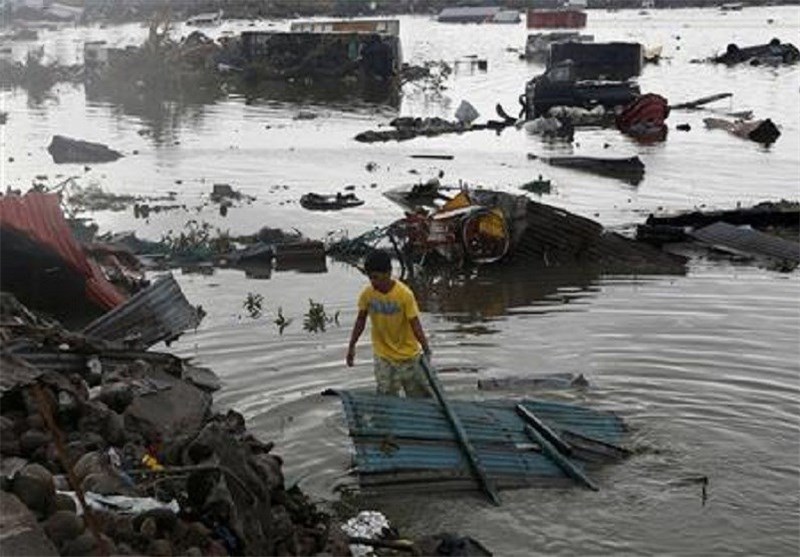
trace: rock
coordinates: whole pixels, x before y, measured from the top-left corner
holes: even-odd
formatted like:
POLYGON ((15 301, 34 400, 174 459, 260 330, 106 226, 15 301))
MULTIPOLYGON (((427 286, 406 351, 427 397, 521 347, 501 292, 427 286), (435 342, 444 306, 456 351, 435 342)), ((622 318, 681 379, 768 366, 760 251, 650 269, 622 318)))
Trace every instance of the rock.
POLYGON ((145 518, 139 525, 139 533, 147 538, 154 538, 158 531, 158 527, 155 519, 151 518, 145 518))
POLYGON ((187 525, 186 532, 183 537, 182 542, 187 546, 204 547, 210 536, 210 530, 205 525, 200 522, 192 522, 187 525))
POLYGON ((79 429, 84 432, 93 432, 99 434, 110 444, 117 446, 124 444, 126 436, 123 417, 107 407, 104 403, 97 401, 85 404, 83 416, 79 421, 79 429))
POLYGON ((93 473, 89 474, 81 483, 81 488, 84 492, 89 491, 104 495, 110 495, 117 494, 135 496, 135 490, 129 485, 119 476, 109 471, 110 472, 93 473))
POLYGON ((135 517, 133 521, 133 529, 140 531, 144 534, 145 523, 149 521, 153 522, 155 526, 155 534, 163 534, 172 533, 178 521, 177 516, 171 511, 167 509, 154 509, 140 514, 135 517))
POLYGON ((187 557, 202 557, 203 553, 198 547, 194 546, 192 546, 185 551, 184 555, 187 557))
POLYGON ((47 445, 51 441, 51 436, 49 433, 36 429, 29 429, 22 434, 19 439, 19 445, 23 455, 31 455, 40 448, 47 445))
POLYGON ((77 506, 75 500, 70 496, 66 494, 57 492, 56 495, 55 504, 57 512, 60 511, 69 511, 75 513, 77 510, 77 506))
POLYGON ((277 540, 285 540, 290 539, 294 531, 294 526, 291 520, 291 518, 286 508, 280 505, 275 505, 271 508, 272 516, 272 533, 276 541, 277 540))
POLYGON ((56 164, 66 163, 89 163, 93 162, 97 163, 114 161, 123 156, 122 154, 102 144, 74 139, 59 135, 54 135, 47 149, 56 164))
POLYGON ((57 549, 46 535, 44 531, 37 522, 35 517, 22 501, 14 495, 4 491, 0 491, 0 507, 2 511, 2 519, 0 519, 0 555, 17 556, 59 556, 57 549))
POLYGON ((211 405, 211 395, 190 384, 159 370, 154 369, 147 372, 147 378, 168 388, 143 396, 136 397, 124 413, 124 422, 127 430, 141 433, 147 439, 158 439, 167 440, 180 435, 195 435, 203 426, 210 413, 211 405))
POLYGON ((257 454, 252 457, 253 464, 256 466, 262 479, 268 484, 271 493, 284 488, 284 479, 281 468, 282 464, 280 458, 274 455, 268 454, 257 454))
POLYGON ((59 547, 66 542, 75 538, 84 532, 84 520, 74 512, 63 510, 56 512, 48 518, 44 525, 45 532, 52 541, 59 547))
POLYGON ((97 398, 107 406, 114 411, 120 413, 124 412, 128 405, 133 401, 134 397, 133 387, 129 384, 121 382, 114 382, 116 383, 104 384, 101 388, 97 398))
POLYGON ((81 556, 90 555, 96 546, 96 541, 93 535, 89 530, 86 530, 77 537, 65 543, 62 549, 61 555, 66 556, 81 556))
POLYGON ((148 555, 156 557, 170 557, 173 555, 172 548, 171 544, 167 540, 163 539, 156 539, 151 542, 148 551, 148 555))
POLYGON ((107 456, 103 453, 99 451, 93 451, 85 454, 77 461, 73 467, 73 471, 78 482, 82 482, 87 476, 93 473, 101 473, 105 471, 109 465, 107 456))
POLYGON ((4 416, 0 416, 0 453, 7 456, 17 456, 21 454, 21 449, 18 436, 15 431, 13 420, 4 416))
POLYGON ((22 502, 41 519, 49 515, 55 508, 55 489, 52 474, 45 468, 38 464, 28 464, 14 476, 12 489, 22 502))

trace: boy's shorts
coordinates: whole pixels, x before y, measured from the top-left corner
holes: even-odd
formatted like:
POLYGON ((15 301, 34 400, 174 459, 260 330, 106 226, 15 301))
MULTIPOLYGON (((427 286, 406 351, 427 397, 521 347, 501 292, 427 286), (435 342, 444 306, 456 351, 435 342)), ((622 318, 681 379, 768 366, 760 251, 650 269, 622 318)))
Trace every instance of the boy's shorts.
POLYGON ((426 375, 420 363, 422 354, 411 359, 398 362, 394 362, 374 355, 374 369, 377 386, 377 393, 382 394, 399 396, 401 387, 407 397, 432 397, 426 375))

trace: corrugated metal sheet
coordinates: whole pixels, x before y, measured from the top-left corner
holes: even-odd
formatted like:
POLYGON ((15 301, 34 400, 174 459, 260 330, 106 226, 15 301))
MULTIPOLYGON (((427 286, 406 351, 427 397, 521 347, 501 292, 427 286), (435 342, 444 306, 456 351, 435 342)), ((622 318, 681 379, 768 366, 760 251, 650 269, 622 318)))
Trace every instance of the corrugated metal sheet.
POLYGON ((86 297, 101 307, 110 309, 125 301, 125 296, 106 280, 101 271, 87 259, 80 245, 74 237, 62 214, 57 195, 33 192, 21 196, 12 195, 0 197, 0 226, 10 228, 24 234, 43 246, 59 254, 67 264, 86 277, 86 297))
MULTIPOLYGON (((470 469, 441 408, 435 400, 393 397, 353 391, 335 391, 343 403, 350 433, 355 445, 355 467, 363 486, 396 486, 430 488, 432 483, 450 489, 477 488, 470 469)), ((529 485, 562 485, 570 482, 556 464, 533 447, 533 442, 524 431, 524 423, 513 409, 520 401, 501 401, 481 402, 451 401, 454 411, 459 417, 487 475, 500 487, 515 487, 529 485)), ((524 400, 520 402, 556 432, 568 431, 606 443, 618 443, 624 431, 623 423, 616 415, 567 404, 538 400, 524 400)))
POLYGON ((711 245, 731 249, 735 251, 771 257, 794 262, 800 262, 800 243, 790 241, 746 227, 739 227, 723 222, 718 222, 690 233, 690 235, 696 239, 711 245))
POLYGON ((198 326, 201 319, 197 309, 189 304, 171 273, 158 278, 151 286, 137 293, 124 304, 103 315, 88 325, 82 332, 88 336, 110 341, 120 341, 124 339, 135 339, 136 344, 148 347, 162 340, 172 339, 184 331, 198 326))
POLYGON ((183 373, 183 363, 181 359, 173 355, 164 353, 128 350, 107 350, 95 353, 83 353, 63 351, 56 348, 40 346, 32 342, 27 342, 20 340, 4 346, 5 351, 23 360, 42 372, 51 372, 66 376, 74 373, 85 377, 88 373, 88 358, 95 357, 99 359, 102 369, 106 372, 121 366, 128 366, 137 360, 142 360, 160 369, 177 377, 181 377, 183 373))

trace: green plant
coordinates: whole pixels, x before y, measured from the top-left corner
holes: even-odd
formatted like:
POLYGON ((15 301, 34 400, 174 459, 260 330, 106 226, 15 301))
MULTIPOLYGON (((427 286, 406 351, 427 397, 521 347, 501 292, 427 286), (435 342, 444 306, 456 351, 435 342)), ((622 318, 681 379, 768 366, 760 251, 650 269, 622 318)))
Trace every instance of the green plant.
POLYGON ((322 303, 315 302, 313 299, 309 299, 310 308, 304 317, 304 330, 315 333, 320 331, 325 332, 327 324, 334 323, 339 327, 339 311, 336 312, 332 318, 328 316, 322 303))
POLYGON ((293 320, 291 319, 287 319, 283 316, 282 311, 282 307, 279 307, 277 313, 277 317, 274 321, 278 328, 280 334, 282 335, 284 329, 290 325, 293 320))
POLYGON ((249 292, 243 304, 244 309, 246 310, 251 318, 255 319, 261 316, 263 309, 263 296, 260 294, 249 292))

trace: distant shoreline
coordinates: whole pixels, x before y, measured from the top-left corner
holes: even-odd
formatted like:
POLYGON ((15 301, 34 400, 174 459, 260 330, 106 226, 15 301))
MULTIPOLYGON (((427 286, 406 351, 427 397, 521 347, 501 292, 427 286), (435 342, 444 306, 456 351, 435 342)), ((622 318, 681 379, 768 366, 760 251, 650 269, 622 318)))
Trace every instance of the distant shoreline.
MULTIPOLYGON (((446 7, 464 7, 464 0, 349 0, 345 2, 331 2, 324 0, 274 0, 267 2, 232 0, 171 0, 167 19, 178 21, 203 13, 221 12, 224 19, 291 19, 313 17, 367 17, 422 14, 435 15, 446 7)), ((163 4, 149 0, 128 0, 123 4, 85 0, 59 0, 52 5, 66 7, 60 14, 74 14, 58 18, 55 12, 22 6, 13 7, 11 3, 7 3, 0 10, 0 18, 6 23, 29 20, 74 21, 81 23, 118 23, 150 20, 164 17, 163 4)), ((597 10, 718 8, 724 5, 740 5, 743 10, 758 7, 800 5, 800 0, 745 0, 737 2, 715 0, 587 0, 586 7, 575 9, 597 10)), ((470 0, 469 6, 497 6, 509 9, 525 10, 529 8, 548 9, 558 8, 564 0, 470 0)))

